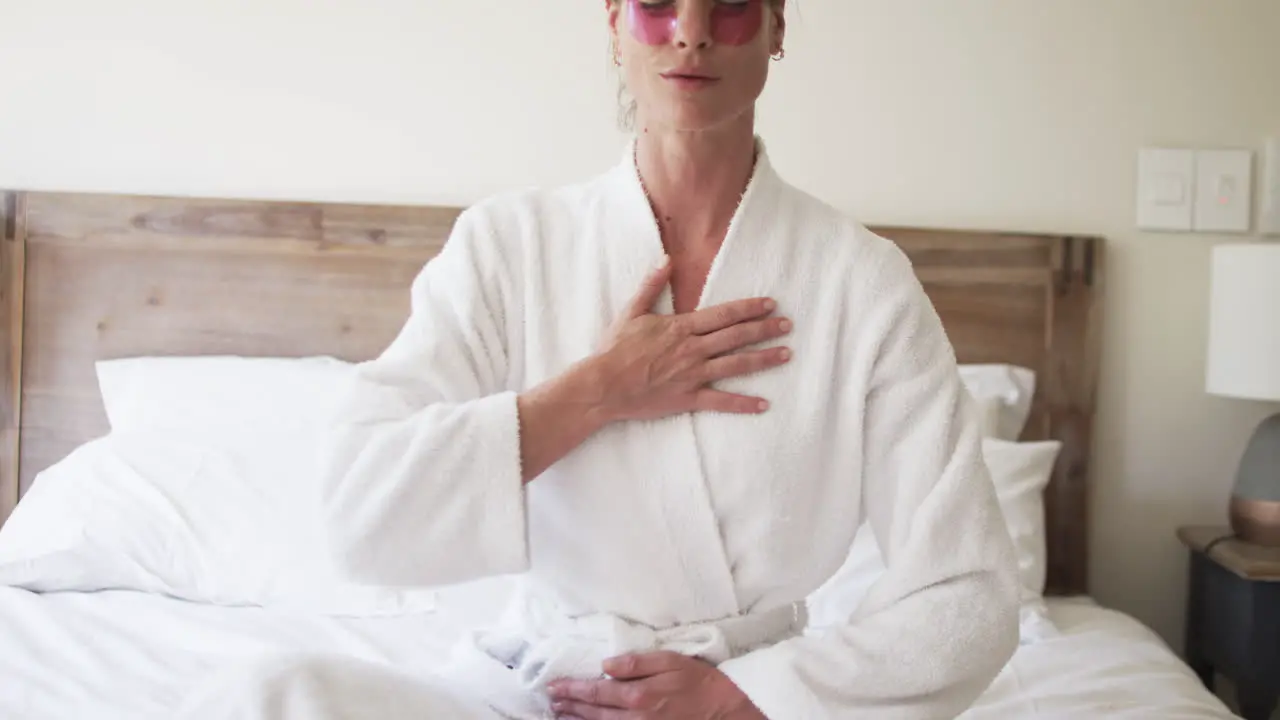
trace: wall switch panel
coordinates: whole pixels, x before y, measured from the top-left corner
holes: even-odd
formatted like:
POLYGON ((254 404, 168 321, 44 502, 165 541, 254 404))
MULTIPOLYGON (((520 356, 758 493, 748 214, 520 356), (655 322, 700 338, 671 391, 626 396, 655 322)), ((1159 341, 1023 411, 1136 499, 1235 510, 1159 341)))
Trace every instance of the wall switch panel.
POLYGON ((1204 232, 1224 232, 1241 233, 1248 232, 1251 227, 1253 191, 1253 155, 1251 151, 1233 150, 1202 150, 1196 152, 1195 165, 1196 169, 1194 214, 1194 230, 1204 232))
POLYGON ((1195 194, 1195 152, 1191 150, 1149 148, 1140 150, 1138 161, 1137 216, 1137 227, 1147 230, 1189 231, 1193 229, 1195 194))

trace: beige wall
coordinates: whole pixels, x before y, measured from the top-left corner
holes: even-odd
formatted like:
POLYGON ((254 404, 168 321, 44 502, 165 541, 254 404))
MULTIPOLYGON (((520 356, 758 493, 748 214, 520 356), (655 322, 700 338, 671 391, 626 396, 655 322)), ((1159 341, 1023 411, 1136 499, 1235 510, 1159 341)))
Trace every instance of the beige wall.
MULTIPOLYGON (((1145 143, 1257 147, 1266 133, 1280 134, 1280 2, 1269 0, 793 0, 791 39, 761 110, 761 126, 781 169, 796 182, 872 221, 1102 234, 1111 238, 1110 286, 1098 436, 1094 579, 1097 598, 1146 620, 1173 642, 1179 642, 1184 559, 1172 535, 1176 524, 1221 519, 1232 469, 1249 431, 1270 407, 1206 397, 1201 388, 1208 252, 1216 237, 1143 235, 1132 228, 1134 152, 1145 143)), ((0 90, 0 186, 400 202, 465 202, 507 187, 574 180, 615 161, 619 146, 601 3, 410 0, 315 3, 310 0, 42 0, 0 0, 0 90)))

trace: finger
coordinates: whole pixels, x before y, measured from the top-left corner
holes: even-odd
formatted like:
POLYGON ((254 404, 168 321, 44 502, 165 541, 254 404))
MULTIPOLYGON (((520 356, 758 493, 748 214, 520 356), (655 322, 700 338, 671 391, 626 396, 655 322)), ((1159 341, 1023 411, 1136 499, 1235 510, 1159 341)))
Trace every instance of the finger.
POLYGON ((705 356, 718 356, 754 344, 781 337, 790 332, 792 325, 790 320, 783 318, 772 319, 741 323, 703 336, 697 346, 705 356))
POLYGON ((739 323, 764 317, 776 309, 776 302, 767 298, 756 298, 734 301, 692 312, 688 318, 694 333, 702 335, 708 334, 739 323))
POLYGON ((696 661, 680 653, 666 651, 658 652, 629 654, 605 660, 602 667, 605 673, 616 680, 635 680, 649 677, 663 673, 674 672, 685 668, 696 661))
POLYGON ((553 700, 564 700, 578 702, 597 707, 626 709, 634 705, 634 691, 628 689, 623 683, 609 679, 567 679, 554 681, 548 687, 548 695, 553 700))
POLYGON ((573 701, 554 701, 551 707, 557 718, 580 718, 580 720, 630 720, 636 716, 629 711, 609 708, 603 708, 584 703, 573 701))
POLYGON ((767 411, 771 405, 767 401, 761 398, 734 394, 710 389, 698 390, 694 403, 694 410, 704 412, 717 412, 733 414, 759 414, 767 411))
POLYGON ((792 354, 789 348, 781 347, 756 351, 737 353, 711 359, 703 365, 699 379, 704 384, 761 371, 782 365, 790 361, 792 354))
POLYGON ((664 255, 659 265, 647 274, 627 310, 628 318, 634 318, 649 314, 671 278, 672 267, 669 256, 664 255))

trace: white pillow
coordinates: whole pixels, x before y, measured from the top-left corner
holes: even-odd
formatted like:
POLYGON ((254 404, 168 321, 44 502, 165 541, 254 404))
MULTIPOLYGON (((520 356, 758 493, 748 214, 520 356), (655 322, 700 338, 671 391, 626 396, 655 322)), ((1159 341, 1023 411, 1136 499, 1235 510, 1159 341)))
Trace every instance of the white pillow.
POLYGON ((103 395, 113 427, 109 435, 86 444, 40 474, 0 533, 0 584, 41 591, 135 589, 220 605, 252 605, 359 616, 429 611, 435 606, 435 591, 356 586, 341 580, 320 551, 322 534, 313 503, 323 419, 350 366, 335 360, 223 358, 142 358, 102 363, 103 395))
POLYGON ((975 398, 974 406, 980 428, 980 436, 984 438, 1002 438, 1002 426, 1006 413, 1005 404, 997 398, 975 398))
POLYGON ((962 382, 984 413, 990 412, 992 402, 998 408, 994 431, 989 431, 987 436, 1013 441, 1019 440, 1028 420, 1036 388, 1036 373, 1028 368, 1005 364, 967 364, 958 366, 962 382))
MULTIPOLYGON (((1050 480, 1062 444, 1057 441, 1025 442, 1021 443, 986 437, 983 441, 983 452, 1016 553, 1021 592, 1022 641, 1027 642, 1055 634, 1043 598, 1047 566, 1043 491, 1050 480)), ((847 560, 833 577, 808 599, 812 627, 842 623, 860 604, 867 591, 886 569, 875 536, 867 522, 858 529, 847 560)))
POLYGON ((238 442, 264 432, 306 432, 321 413, 329 412, 336 394, 331 390, 346 378, 352 364, 325 356, 297 358, 221 356, 176 356, 172 357, 137 357, 99 361, 96 365, 99 388, 111 429, 136 433, 165 433, 205 440, 238 442))
POLYGON ((1063 444, 1059 441, 1013 442, 987 438, 984 442, 984 457, 997 492, 1000 505, 1020 559, 1019 567, 1024 589, 1024 598, 1043 594, 1047 574, 1044 491, 1050 481, 1063 444))

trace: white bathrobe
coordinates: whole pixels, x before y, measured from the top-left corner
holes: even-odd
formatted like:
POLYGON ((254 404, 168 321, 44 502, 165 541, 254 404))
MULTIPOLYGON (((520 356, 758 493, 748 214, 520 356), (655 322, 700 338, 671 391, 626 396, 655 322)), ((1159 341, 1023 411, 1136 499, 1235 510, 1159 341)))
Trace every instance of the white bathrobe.
MULTIPOLYGON (((565 674, 598 676, 603 658, 630 650, 675 649, 716 663, 770 719, 952 718, 975 700, 1010 657, 1018 640, 1017 586, 1011 545, 981 455, 980 431, 942 326, 903 252, 839 212, 778 177, 761 142, 757 167, 706 283, 700 307, 752 296, 774 297, 795 331, 782 341, 796 351, 788 366, 718 384, 721 389, 767 397, 773 408, 760 417, 706 413, 611 425, 527 486, 522 486, 516 395, 591 355, 664 250, 628 148, 620 165, 587 183, 494 197, 464 212, 443 252, 428 264, 412 286, 412 316, 384 355, 364 365, 342 411, 324 485, 333 547, 344 569, 358 580, 387 585, 442 585, 496 574, 523 573, 526 589, 503 628, 475 633, 452 660, 450 684, 509 717, 538 717, 544 683, 565 674), (839 568, 863 519, 870 520, 889 570, 843 628, 803 636, 803 600, 839 568)), ((672 312, 669 292, 656 311, 672 312)))

